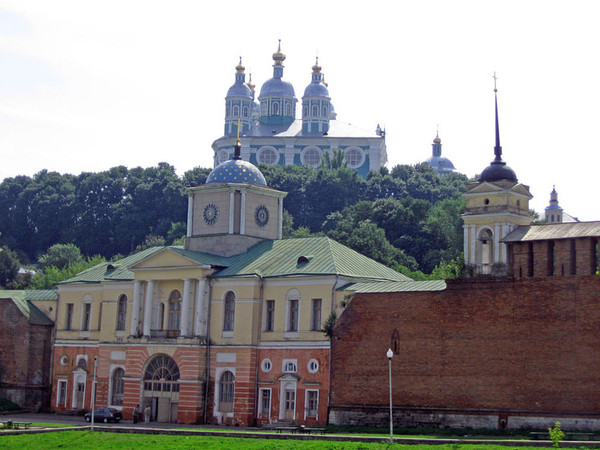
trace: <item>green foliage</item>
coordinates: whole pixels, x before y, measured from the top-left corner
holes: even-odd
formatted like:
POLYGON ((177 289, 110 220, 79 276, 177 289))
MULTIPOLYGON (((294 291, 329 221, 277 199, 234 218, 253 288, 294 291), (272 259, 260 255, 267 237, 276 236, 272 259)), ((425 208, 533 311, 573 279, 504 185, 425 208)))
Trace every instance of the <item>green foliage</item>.
POLYGON ((179 222, 175 223, 171 223, 171 227, 167 234, 166 242, 168 242, 172 245, 178 245, 183 242, 187 232, 187 226, 185 222, 179 222))
POLYGON ((56 283, 66 280, 73 277, 79 273, 101 263, 106 261, 104 257, 99 255, 95 255, 97 256, 85 258, 79 261, 70 263, 67 267, 60 269, 58 267, 52 266, 48 267, 37 273, 35 275, 31 280, 31 289, 50 289, 54 288, 56 283))
POLYGON ((337 318, 337 314, 333 310, 327 318, 323 325, 322 331, 325 336, 330 339, 333 335, 333 331, 337 318))
POLYGON ((21 407, 20 406, 5 398, 0 397, 0 411, 15 411, 21 409, 21 407))
POLYGON ((153 234, 148 234, 145 238, 142 244, 138 245, 136 248, 136 252, 139 252, 148 248, 156 246, 162 246, 166 245, 166 239, 161 236, 153 234))
POLYGON ((551 441, 552 441, 553 445, 554 448, 558 448, 560 444, 561 441, 565 438, 565 434, 561 429, 561 424, 558 420, 555 424, 555 426, 548 429, 551 441))
POLYGON ((310 237, 311 235, 310 229, 306 227, 301 227, 293 231, 290 237, 293 238, 303 238, 310 237))
POLYGON ((345 159, 345 152, 341 149, 337 148, 332 150, 332 152, 324 152, 321 158, 321 162, 320 167, 327 169, 337 169, 347 167, 347 163, 345 159))
POLYGON ((65 269, 69 264, 81 261, 83 257, 79 248, 73 244, 54 244, 48 249, 46 253, 41 256, 38 260, 40 268, 43 269, 53 266, 57 267, 59 269, 65 269))
POLYGON ((20 264, 16 253, 5 246, 0 249, 0 286, 6 289, 12 289, 15 282, 17 281, 20 264))

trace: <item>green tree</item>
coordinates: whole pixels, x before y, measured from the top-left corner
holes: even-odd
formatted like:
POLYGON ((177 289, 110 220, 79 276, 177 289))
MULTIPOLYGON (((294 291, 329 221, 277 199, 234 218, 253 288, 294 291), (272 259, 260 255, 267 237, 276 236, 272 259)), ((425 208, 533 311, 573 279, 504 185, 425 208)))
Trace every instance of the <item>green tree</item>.
POLYGON ((0 249, 0 286, 6 289, 12 289, 15 282, 17 281, 20 264, 16 253, 7 247, 5 246, 0 249))
POLYGON ((345 153, 342 149, 336 148, 330 152, 326 151, 323 154, 321 158, 321 162, 320 166, 325 169, 336 169, 343 168, 347 167, 347 163, 345 159, 345 153))
POLYGON ((561 424, 558 420, 555 424, 555 427, 551 427, 548 429, 551 441, 552 441, 553 445, 554 448, 558 448, 560 444, 560 442, 564 439, 566 435, 565 434, 561 429, 561 424))
POLYGON ((63 269, 72 263, 80 262, 83 258, 80 249, 73 244, 54 244, 48 249, 46 253, 41 256, 38 260, 41 270, 55 265, 58 269, 63 269))
POLYGON ((66 280, 73 277, 78 274, 105 261, 105 258, 99 255, 93 257, 70 263, 67 267, 60 269, 55 266, 50 266, 36 274, 31 281, 31 289, 51 289, 55 287, 55 284, 66 280))

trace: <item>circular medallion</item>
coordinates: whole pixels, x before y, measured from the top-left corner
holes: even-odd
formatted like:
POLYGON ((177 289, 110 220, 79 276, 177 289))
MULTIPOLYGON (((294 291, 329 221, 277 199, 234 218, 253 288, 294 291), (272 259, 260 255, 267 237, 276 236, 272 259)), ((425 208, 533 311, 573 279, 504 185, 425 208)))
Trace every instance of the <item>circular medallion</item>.
POLYGON ((206 224, 210 226, 214 225, 217 221, 218 220, 219 212, 218 208, 215 204, 211 203, 207 205, 206 205, 203 211, 203 217, 206 224))
POLYGON ((263 227, 268 223, 269 219, 269 213, 268 208, 264 205, 260 205, 256 207, 255 216, 255 220, 258 226, 263 227))

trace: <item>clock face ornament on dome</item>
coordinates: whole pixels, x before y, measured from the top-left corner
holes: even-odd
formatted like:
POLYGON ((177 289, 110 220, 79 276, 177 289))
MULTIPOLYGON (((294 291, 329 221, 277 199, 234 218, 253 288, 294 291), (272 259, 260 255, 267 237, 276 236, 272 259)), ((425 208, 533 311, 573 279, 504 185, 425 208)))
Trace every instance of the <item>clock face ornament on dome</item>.
POLYGON ((210 226, 214 225, 217 222, 219 214, 219 210, 217 206, 213 203, 209 203, 211 204, 206 205, 203 211, 203 218, 206 224, 210 226))
POLYGON ((256 208, 255 215, 255 220, 257 225, 261 227, 262 227, 266 226, 269 220, 269 213, 268 208, 264 205, 260 205, 256 208))

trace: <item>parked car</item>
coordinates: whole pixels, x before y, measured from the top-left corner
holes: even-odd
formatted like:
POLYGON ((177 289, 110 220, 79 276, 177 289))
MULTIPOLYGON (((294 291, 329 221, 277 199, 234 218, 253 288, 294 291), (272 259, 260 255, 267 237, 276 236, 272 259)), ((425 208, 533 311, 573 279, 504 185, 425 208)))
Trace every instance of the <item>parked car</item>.
MULTIPOLYGON (((122 413, 114 408, 99 408, 94 411, 94 422, 105 422, 103 423, 112 422, 119 422, 122 418, 122 413)), ((91 422, 92 415, 91 411, 85 414, 85 422, 91 422)))

